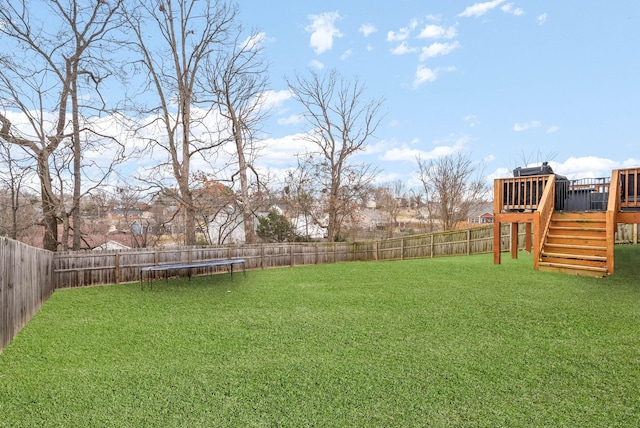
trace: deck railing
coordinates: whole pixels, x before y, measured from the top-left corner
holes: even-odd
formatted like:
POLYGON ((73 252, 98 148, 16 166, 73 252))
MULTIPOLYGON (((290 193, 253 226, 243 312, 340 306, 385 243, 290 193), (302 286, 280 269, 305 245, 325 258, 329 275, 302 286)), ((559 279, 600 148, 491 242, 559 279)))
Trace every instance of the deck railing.
POLYGON ((502 207, 501 212, 518 211, 535 211, 537 208, 545 187, 550 178, 548 175, 533 176, 498 179, 494 190, 496 194, 497 200, 502 201, 502 207))
POLYGON ((610 177, 602 177, 600 178, 586 178, 574 180, 559 181, 557 185, 557 191, 555 209, 562 211, 607 211, 610 182, 610 177))
MULTIPOLYGON (((560 211, 606 211, 608 206, 610 182, 609 177, 572 180, 567 180, 554 175, 537 176, 496 179, 494 199, 503 203, 498 206, 499 212, 535 212, 538 208, 544 191, 550 179, 554 177, 555 192, 552 198, 554 209, 560 211)), ((637 183, 638 178, 630 175, 629 181, 637 183)), ((636 197, 638 201, 635 206, 640 207, 640 198, 636 197)))
POLYGON ((624 169, 618 170, 619 175, 620 209, 640 209, 640 168, 632 168, 630 169, 624 169))

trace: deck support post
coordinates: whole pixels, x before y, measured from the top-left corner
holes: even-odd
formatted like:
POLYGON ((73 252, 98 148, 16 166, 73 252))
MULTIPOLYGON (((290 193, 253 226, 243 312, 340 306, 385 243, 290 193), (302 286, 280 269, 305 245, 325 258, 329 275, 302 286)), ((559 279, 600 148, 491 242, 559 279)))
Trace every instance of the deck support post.
POLYGON ((528 222, 525 225, 525 250, 529 253, 531 253, 532 247, 532 223, 528 222))
POLYGON ((494 260, 494 264, 501 264, 501 224, 497 217, 498 216, 494 216, 493 233, 493 246, 494 260))
POLYGON ((518 257, 518 227, 519 223, 517 222, 513 222, 511 223, 510 232, 510 241, 511 253, 512 259, 517 259, 518 257))

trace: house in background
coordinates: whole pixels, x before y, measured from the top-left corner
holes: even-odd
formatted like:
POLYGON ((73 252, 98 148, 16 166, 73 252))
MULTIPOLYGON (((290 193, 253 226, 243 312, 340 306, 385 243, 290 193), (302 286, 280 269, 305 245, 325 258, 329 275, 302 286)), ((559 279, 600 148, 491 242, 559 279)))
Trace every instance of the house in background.
MULTIPOLYGON (((302 237, 313 240, 318 240, 325 239, 327 235, 327 228, 314 219, 313 216, 302 214, 300 214, 289 219, 289 220, 296 235, 302 237)), ((320 221, 326 225, 328 219, 324 218, 320 221)))
POLYGON ((130 249, 132 248, 119 242, 113 240, 109 240, 100 245, 97 246, 92 249, 94 251, 104 251, 125 250, 130 249))
POLYGON ((240 244, 245 242, 245 230, 243 218, 241 210, 236 205, 227 205, 218 211, 215 216, 208 222, 208 233, 213 245, 234 244, 240 244))
POLYGON ((489 224, 492 224, 494 219, 493 208, 493 203, 485 203, 477 206, 470 210, 468 217, 467 222, 469 226, 489 224))

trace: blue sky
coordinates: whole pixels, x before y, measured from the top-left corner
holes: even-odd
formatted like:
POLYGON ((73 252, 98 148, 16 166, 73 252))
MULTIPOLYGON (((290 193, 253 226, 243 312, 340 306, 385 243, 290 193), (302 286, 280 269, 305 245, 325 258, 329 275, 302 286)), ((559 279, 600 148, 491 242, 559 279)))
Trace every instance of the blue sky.
POLYGON ((271 84, 276 102, 267 128, 267 146, 259 163, 274 171, 294 165, 293 153, 301 151, 302 143, 298 136, 304 125, 297 119, 301 109, 288 97, 284 76, 336 68, 344 78, 357 77, 367 88, 368 98, 385 98, 385 117, 368 149, 358 160, 377 164, 382 171, 379 181, 403 180, 410 187, 415 186, 416 155, 426 159, 463 150, 478 162, 485 161, 487 177, 508 176, 513 168, 524 165, 524 161, 539 162, 549 159, 556 172, 574 178, 609 176, 611 169, 640 165, 640 1, 624 0, 614 2, 538 0, 532 1, 391 1, 367 0, 309 2, 240 0, 241 17, 244 27, 257 27, 264 32, 264 53, 271 66, 271 84))

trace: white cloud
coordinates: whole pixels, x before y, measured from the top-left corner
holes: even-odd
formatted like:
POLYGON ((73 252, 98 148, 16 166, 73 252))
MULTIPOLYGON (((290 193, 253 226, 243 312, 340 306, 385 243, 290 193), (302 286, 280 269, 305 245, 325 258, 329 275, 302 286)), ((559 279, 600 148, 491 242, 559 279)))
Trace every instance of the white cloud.
POLYGON ((442 72, 452 72, 456 70, 456 67, 451 67, 432 69, 419 64, 416 71, 415 76, 413 83, 413 89, 417 88, 423 84, 428 82, 432 82, 436 80, 442 72))
POLYGON ((457 34, 456 28, 451 26, 447 28, 438 25, 429 24, 420 32, 417 38, 422 38, 435 39, 442 38, 449 39, 454 38, 457 34))
POLYGON ((405 40, 399 45, 390 51, 392 52, 391 53, 395 55, 402 55, 414 53, 418 51, 418 49, 416 48, 410 48, 405 40))
POLYGON ((309 15, 308 18, 313 22, 304 28, 306 31, 311 33, 310 40, 310 45, 314 50, 316 54, 320 54, 324 52, 332 49, 334 37, 342 37, 342 33, 334 26, 335 21, 341 18, 338 12, 327 12, 319 15, 309 15))
POLYGON ((537 19, 539 25, 544 25, 548 17, 548 14, 546 13, 542 13, 544 14, 539 15, 537 19))
POLYGON ((398 32, 390 31, 387 34, 387 41, 403 41, 407 39, 412 31, 416 28, 418 24, 418 20, 411 20, 409 25, 406 27, 402 27, 398 32))
POLYGON ((345 60, 351 56, 353 52, 352 49, 350 49, 346 51, 340 56, 341 60, 345 60))
POLYGON ((319 70, 323 69, 325 67, 323 63, 320 61, 314 59, 309 62, 309 66, 313 68, 315 68, 319 70))
POLYGON ((418 67, 415 74, 415 78, 413 83, 413 87, 416 88, 426 82, 432 82, 437 79, 437 75, 436 71, 422 65, 418 65, 418 67))
POLYGON ((458 15, 460 17, 478 17, 484 15, 504 2, 504 0, 494 0, 492 1, 484 2, 480 3, 476 3, 471 6, 467 7, 463 12, 458 15))
POLYGON ((592 156, 584 157, 571 157, 561 163, 552 161, 550 163, 555 173, 566 176, 571 179, 610 177, 613 169, 620 169, 637 166, 640 162, 640 160, 630 158, 622 162, 609 159, 592 156))
POLYGON ((261 47, 262 43, 266 40, 266 33, 262 32, 260 32, 250 37, 249 37, 244 41, 243 45, 245 49, 250 50, 254 50, 261 47))
POLYGON ((367 51, 370 52, 374 50, 373 46, 370 44, 368 44, 366 48, 367 51))
POLYGON ((312 149, 314 146, 307 141, 304 134, 294 134, 276 138, 271 138, 264 141, 265 149, 262 154, 258 159, 260 165, 278 168, 289 167, 295 167, 297 163, 296 156, 312 149))
POLYGON ((543 125, 541 123, 540 121, 529 121, 531 122, 522 123, 518 123, 514 124, 513 129, 514 131, 519 132, 527 130, 533 128, 537 128, 543 125))
POLYGON ((295 115, 296 114, 286 117, 280 118, 276 121, 280 125, 290 125, 300 123, 303 121, 304 117, 301 115, 295 115))
POLYGON ((436 42, 427 47, 421 48, 420 61, 423 61, 429 58, 446 55, 458 48, 461 44, 457 41, 450 43, 442 43, 436 42))
POLYGON ((512 171, 507 168, 503 167, 499 167, 501 168, 498 168, 493 172, 488 175, 487 179, 491 182, 496 179, 512 177, 512 171))
POLYGON ((524 14, 524 10, 520 8, 515 8, 513 3, 509 3, 502 6, 502 11, 506 13, 511 14, 515 16, 521 16, 524 14))
POLYGON ((464 121, 467 122, 470 127, 474 127, 480 124, 480 122, 477 116, 475 115, 469 115, 465 117, 464 116, 464 121))
POLYGON ((416 147, 420 142, 417 140, 413 140, 410 145, 404 143, 398 147, 393 147, 385 151, 380 159, 384 161, 396 161, 415 162, 418 157, 423 160, 436 159, 463 151, 470 140, 470 137, 466 135, 456 135, 452 134, 442 139, 433 142, 434 147, 430 150, 426 150, 416 147))
POLYGON ((261 99, 264 104, 266 108, 272 108, 277 107, 281 105, 287 100, 293 96, 289 90, 282 90, 278 91, 270 90, 265 92, 261 95, 261 99))
POLYGON ((377 31, 377 28, 372 24, 362 24, 359 29, 359 32, 363 34, 364 37, 367 37, 377 31))
POLYGON ((560 127, 558 126, 552 126, 548 128, 546 132, 548 134, 554 133, 559 131, 560 127))

